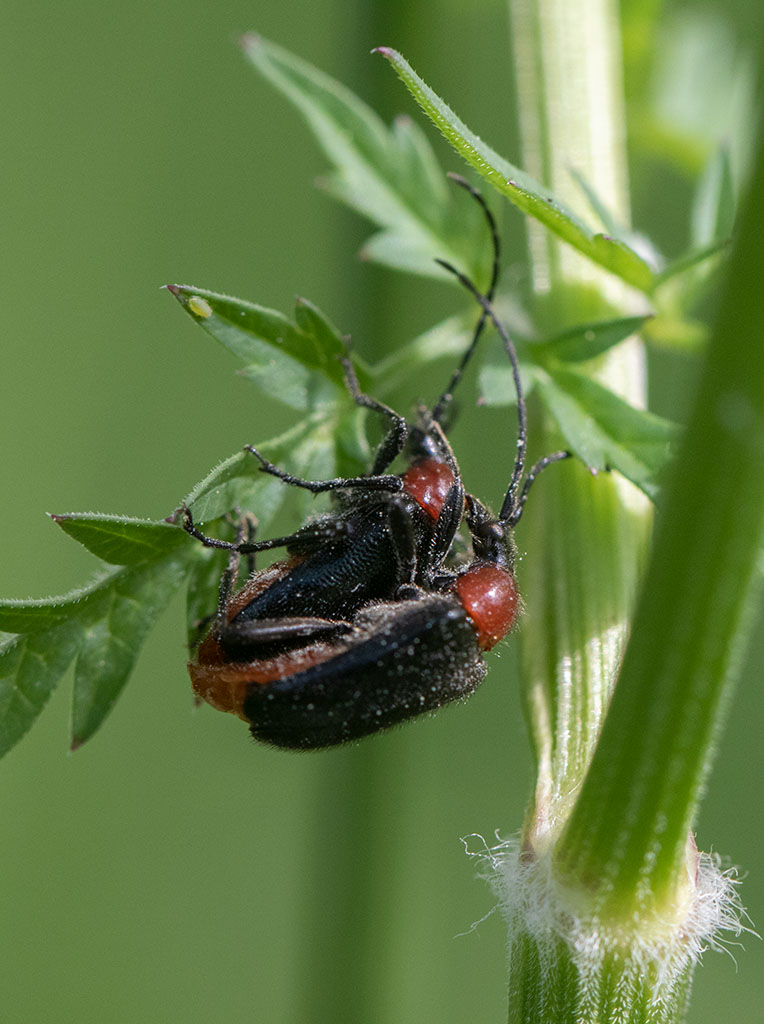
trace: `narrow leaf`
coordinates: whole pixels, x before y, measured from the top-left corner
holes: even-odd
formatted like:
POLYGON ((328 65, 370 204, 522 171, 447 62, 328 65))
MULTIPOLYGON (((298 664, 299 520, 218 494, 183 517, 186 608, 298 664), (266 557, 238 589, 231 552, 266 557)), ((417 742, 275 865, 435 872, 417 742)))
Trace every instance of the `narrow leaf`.
MULTIPOLYGON (((17 600, 11 599, 0 602, 0 631, 11 634, 19 634, 32 632, 47 631, 62 623, 67 618, 67 610, 63 603, 69 599, 62 597, 44 599, 17 600)), ((77 592, 77 596, 84 592, 77 592)))
POLYGON ((615 469, 646 493, 652 500, 656 500, 660 489, 660 477, 670 458, 672 441, 677 433, 673 424, 653 414, 634 408, 621 398, 592 379, 572 369, 559 367, 547 374, 538 374, 539 393, 549 414, 556 422, 568 446, 593 470, 601 471, 615 469))
POLYGON ((655 278, 654 284, 655 290, 669 280, 685 272, 696 268, 705 262, 722 253, 730 246, 731 238, 725 238, 700 248, 692 250, 668 264, 655 278))
POLYGON ((534 217, 556 234, 595 262, 638 289, 648 292, 652 284, 652 272, 646 263, 621 240, 593 232, 568 208, 528 175, 501 157, 466 127, 453 111, 429 88, 397 51, 381 46, 377 51, 387 58, 418 104, 462 157, 523 212, 534 217))
POLYGON ((596 358, 611 348, 640 330, 649 318, 647 315, 621 318, 578 326, 532 345, 531 349, 540 362, 549 357, 564 362, 579 362, 596 358))
POLYGON ((346 354, 347 346, 341 334, 321 310, 308 300, 300 297, 295 303, 295 319, 298 326, 305 334, 313 340, 322 357, 326 370, 335 381, 341 384, 342 376, 340 358, 346 354))
POLYGON ((151 565, 148 569, 141 567, 126 569, 114 575, 107 586, 91 596, 82 614, 84 629, 75 671, 72 718, 72 747, 77 748, 94 734, 112 708, 129 675, 148 632, 184 578, 185 568, 182 559, 170 558, 163 563, 151 565))
POLYGON ((242 40, 244 52, 258 71, 299 109, 336 171, 323 182, 330 193, 385 230, 364 248, 364 256, 397 268, 443 279, 447 276, 433 260, 439 256, 464 267, 479 280, 486 272, 479 211, 448 185, 426 138, 410 119, 398 119, 389 130, 375 112, 344 86, 303 60, 253 33, 242 40))
POLYGON ((77 651, 83 633, 77 621, 65 621, 46 631, 20 636, 0 647, 0 757, 9 751, 28 730, 37 718, 77 651))
MULTIPOLYGON (((323 330, 320 339, 311 331, 306 331, 279 312, 241 300, 190 286, 168 284, 168 288, 192 318, 245 364, 245 375, 258 384, 263 392, 297 409, 304 410, 312 407, 314 394, 311 371, 316 371, 337 385, 342 384, 342 370, 336 358, 336 339, 332 339, 329 351, 323 350, 322 345, 330 336, 329 330, 323 330)), ((328 321, 316 310, 317 316, 328 326, 328 321)))
POLYGON ((693 203, 691 218, 691 229, 692 245, 693 249, 701 249, 715 242, 729 238, 733 231, 735 212, 735 197, 729 151, 723 146, 718 148, 709 160, 699 181, 693 203))
MULTIPOLYGON (((208 522, 219 518, 237 507, 247 510, 257 507, 260 524, 265 525, 276 515, 289 489, 283 482, 262 472, 260 464, 252 454, 242 451, 224 461, 195 486, 183 503, 190 506, 197 522, 208 522)), ((298 475, 302 473, 301 465, 309 456, 300 454, 318 445, 330 444, 334 420, 321 410, 306 417, 279 437, 263 442, 261 447, 270 460, 278 464, 289 458, 292 472, 298 475)))
POLYGON ((67 533, 98 557, 112 565, 133 565, 150 560, 165 557, 183 543, 186 537, 181 531, 165 522, 156 522, 112 515, 80 514, 52 515, 52 519, 67 533))

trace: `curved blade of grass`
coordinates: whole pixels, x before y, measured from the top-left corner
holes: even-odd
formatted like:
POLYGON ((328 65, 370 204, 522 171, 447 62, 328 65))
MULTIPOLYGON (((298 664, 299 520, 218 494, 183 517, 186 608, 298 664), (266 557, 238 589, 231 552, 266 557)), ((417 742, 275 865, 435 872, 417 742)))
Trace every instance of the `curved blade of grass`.
POLYGON ((648 265, 623 241, 600 233, 595 233, 568 208, 528 175, 504 159, 467 128, 447 104, 430 89, 398 52, 388 47, 380 47, 375 50, 389 61, 416 101, 445 137, 464 159, 523 212, 533 217, 586 256, 624 281, 644 292, 652 289, 653 275, 648 265))

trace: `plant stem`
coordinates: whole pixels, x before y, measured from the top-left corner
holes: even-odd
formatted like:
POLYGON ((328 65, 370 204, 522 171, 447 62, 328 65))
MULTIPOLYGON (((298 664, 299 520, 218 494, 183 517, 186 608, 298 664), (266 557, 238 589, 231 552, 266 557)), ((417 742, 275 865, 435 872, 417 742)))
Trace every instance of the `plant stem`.
MULTIPOLYGON (((617 690, 608 709, 643 549, 645 513, 616 481, 564 480, 560 472, 545 485, 552 493, 549 507, 536 508, 524 540, 535 552, 523 584, 529 607, 525 630, 526 702, 540 772, 521 843, 490 852, 510 930, 510 1024, 579 1024, 584 1021, 676 1024, 684 1012, 694 964, 720 927, 738 928, 731 883, 688 837, 724 701, 740 648, 764 525, 764 353, 759 342, 764 300, 758 285, 764 268, 760 241, 764 227, 764 154, 731 273, 731 281, 674 482, 668 492, 660 533, 617 690)), ((562 173, 573 152, 592 162, 576 168, 623 222, 626 213, 621 192, 623 151, 615 126, 598 125, 619 110, 612 9, 604 2, 560 5, 554 0, 511 0, 528 165, 572 205, 562 173), (611 147, 607 158, 595 159, 599 139, 611 147), (591 133, 576 117, 583 110, 591 121, 591 133), (588 98, 598 94, 602 102, 594 109, 588 98)), ((534 283, 543 313, 583 316, 589 303, 614 301, 609 285, 585 294, 594 277, 551 236, 531 237, 534 283)), ((640 357, 626 348, 600 370, 612 385, 614 378, 640 357)))
POLYGON ((593 763, 558 851, 558 863, 565 873, 595 888, 608 902, 628 915, 648 897, 657 904, 671 903, 685 864, 687 835, 697 805, 727 689, 742 648, 740 642, 757 573, 757 558, 764 529, 764 357, 760 341, 764 310, 760 285, 764 264, 760 243, 764 226, 764 155, 751 182, 749 201, 729 274, 728 285, 675 476, 669 488, 650 570, 617 689, 593 763))
MULTIPOLYGON (((528 609, 523 631, 525 703, 539 769, 535 803, 527 816, 525 840, 530 846, 543 845, 557 834, 569 810, 570 798, 580 784, 597 739, 620 658, 650 523, 647 503, 624 480, 606 477, 594 479, 582 468, 571 466, 547 475, 521 533, 521 543, 534 553, 520 572, 528 609)), ((617 22, 611 0, 572 3, 561 0, 510 0, 525 166, 568 204, 592 220, 570 171, 575 168, 623 225, 629 220, 617 22)), ((533 281, 538 317, 559 323, 606 315, 614 304, 623 309, 629 299, 623 286, 532 220, 528 226, 533 281)), ((645 402, 642 347, 634 340, 619 346, 598 368, 598 377, 637 405, 645 402)), ((559 444, 539 415, 533 429, 547 452, 559 444)))

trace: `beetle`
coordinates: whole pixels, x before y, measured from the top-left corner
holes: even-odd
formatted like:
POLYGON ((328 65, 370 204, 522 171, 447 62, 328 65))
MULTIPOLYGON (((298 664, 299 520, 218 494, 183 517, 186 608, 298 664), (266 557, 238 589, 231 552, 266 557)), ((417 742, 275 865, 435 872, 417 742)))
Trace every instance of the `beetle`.
MULTIPOLYGON (((522 605, 514 576, 515 549, 511 535, 522 514, 532 484, 546 466, 570 457, 569 451, 558 451, 538 461, 525 475, 526 413, 513 346, 487 300, 473 289, 497 327, 511 359, 518 393, 519 441, 513 472, 498 517, 473 495, 466 495, 466 520, 472 543, 473 559, 461 569, 440 568, 425 587, 403 588, 395 600, 369 601, 338 632, 316 633, 295 648, 281 648, 267 657, 247 658, 246 643, 235 659, 224 647, 225 628, 211 631, 190 670, 196 692, 215 707, 238 715, 249 724, 254 739, 283 749, 318 750, 361 738, 473 694, 487 673, 483 655, 512 630, 522 605)), ((224 602, 229 624, 233 624, 249 596, 244 589, 224 602)))
MULTIPOLYGON (((206 545, 249 554, 285 546, 288 558, 253 576, 237 595, 235 615, 226 615, 238 569, 229 568, 221 588, 216 628, 224 656, 233 660, 298 648, 309 640, 337 638, 350 630, 349 619, 370 600, 394 599, 406 586, 428 589, 447 556, 464 513, 465 495, 459 468, 441 424, 459 382, 480 338, 488 314, 482 311, 473 338, 432 412, 422 407, 415 427, 392 409, 362 392, 349 357, 343 358, 344 381, 355 403, 388 419, 391 425, 378 449, 369 475, 320 481, 302 480, 274 466, 253 446, 246 447, 260 462, 263 470, 290 485, 334 494, 334 511, 314 519, 293 534, 260 542, 239 538, 236 544, 208 537, 196 528, 189 508, 179 510, 185 530, 206 545), (386 471, 402 451, 410 466, 396 476, 386 471)), ((480 193, 459 176, 452 177, 481 204, 492 239, 493 265, 488 295, 492 296, 498 276, 500 252, 495 222, 480 193)))
MULTIPOLYGON (((221 582, 218 617, 189 667, 195 693, 218 709, 233 712, 249 723, 254 738, 283 749, 319 749, 357 739, 472 694, 487 673, 482 655, 510 631, 519 614, 520 600, 515 582, 512 532, 522 513, 532 483, 545 466, 570 456, 560 451, 541 460, 525 475, 527 420, 516 352, 487 295, 447 262, 438 261, 470 291, 483 309, 473 340, 432 414, 424 412, 408 443, 413 465, 397 478, 382 474, 402 448, 409 428, 395 412, 361 393, 348 360, 345 365, 347 385, 356 402, 390 417, 393 425, 379 449, 370 477, 305 482, 278 469, 251 448, 265 470, 293 485, 341 494, 339 511, 313 521, 291 536, 258 543, 216 541, 199 533, 185 509, 184 528, 208 545, 230 549, 229 567, 221 582), (498 518, 472 495, 465 495, 459 470, 439 421, 487 319, 493 321, 512 365, 518 408, 518 442, 512 475, 498 518), (240 555, 285 545, 292 558, 255 575, 235 594, 240 555), (445 564, 464 510, 472 545, 472 561, 458 570, 445 564)), ((495 269, 498 264, 498 245, 495 240, 495 269)))

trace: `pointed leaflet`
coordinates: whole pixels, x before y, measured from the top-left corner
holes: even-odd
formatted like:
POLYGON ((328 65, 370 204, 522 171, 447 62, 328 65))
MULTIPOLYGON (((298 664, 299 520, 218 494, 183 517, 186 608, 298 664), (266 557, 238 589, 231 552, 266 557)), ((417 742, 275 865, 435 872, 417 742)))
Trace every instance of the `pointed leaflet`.
POLYGON ((37 718, 75 654, 81 639, 81 629, 77 621, 63 621, 52 628, 15 637, 0 646, 0 756, 2 756, 20 740, 37 718))
POLYGON ((166 556, 187 541, 187 536, 171 524, 111 515, 81 514, 51 515, 52 519, 67 533, 102 560, 112 565, 132 565, 166 556))
POLYGON ((442 257, 467 269, 471 277, 481 280, 487 270, 481 265, 485 248, 481 241, 481 218, 476 208, 450 189, 426 138, 410 119, 399 118, 389 130, 375 112, 339 82, 276 45, 252 34, 241 40, 245 54, 260 73, 299 109, 335 169, 326 184, 330 193, 384 229, 366 244, 363 255, 393 267, 443 279, 444 273, 434 262, 434 257, 442 257))
POLYGON ((548 412, 556 422, 567 446, 594 470, 616 469, 641 489, 654 501, 658 497, 660 477, 671 456, 671 443, 677 436, 677 427, 662 418, 631 406, 624 400, 592 379, 571 368, 559 366, 548 373, 537 373, 538 391, 548 412))
POLYGON ((528 346, 540 363, 550 357, 563 362, 580 362, 595 358, 639 331, 649 318, 648 316, 633 316, 581 325, 528 346))
POLYGON ((43 600, 0 602, 0 630, 19 633, 0 646, 0 756, 7 752, 30 728, 75 655, 79 654, 74 696, 75 746, 91 736, 110 710, 127 677, 146 634, 185 573, 185 558, 179 553, 168 558, 144 562, 129 569, 114 570, 88 586, 61 597, 43 600))
POLYGON ((400 54, 386 46, 376 50, 387 58, 416 101, 461 156, 523 212, 534 217, 556 234, 595 262, 638 289, 648 292, 652 285, 652 272, 646 263, 622 241, 591 230, 569 209, 529 176, 505 160, 469 130, 450 108, 424 83, 400 54))
POLYGON ((342 386, 342 368, 337 356, 344 351, 342 339, 326 318, 313 307, 317 319, 306 326, 295 323, 279 312, 242 300, 186 285, 168 285, 167 287, 193 319, 241 360, 245 365, 244 373, 266 393, 299 410, 313 408, 315 393, 311 371, 316 372, 337 386, 342 386))
POLYGON ((120 571, 111 578, 110 585, 91 595, 84 617, 84 629, 75 671, 72 717, 72 745, 75 749, 91 737, 111 710, 129 675, 148 632, 186 574, 182 558, 170 558, 165 561, 120 571))

